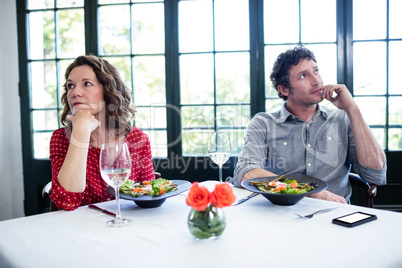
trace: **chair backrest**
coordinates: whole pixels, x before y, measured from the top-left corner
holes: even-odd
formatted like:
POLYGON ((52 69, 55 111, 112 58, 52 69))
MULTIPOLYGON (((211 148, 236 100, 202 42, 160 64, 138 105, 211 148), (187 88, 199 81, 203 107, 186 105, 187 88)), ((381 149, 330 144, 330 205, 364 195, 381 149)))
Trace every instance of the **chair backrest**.
POLYGON ((56 206, 54 204, 50 199, 49 197, 51 190, 52 183, 51 181, 49 182, 43 187, 42 192, 42 197, 45 198, 49 198, 50 202, 50 211, 56 211, 60 209, 56 206))
POLYGON ((363 180, 359 175, 354 173, 350 173, 349 176, 349 180, 351 184, 357 186, 363 190, 365 194, 365 206, 368 207, 373 208, 374 204, 373 200, 377 193, 377 186, 374 184, 370 184, 364 181, 363 180))

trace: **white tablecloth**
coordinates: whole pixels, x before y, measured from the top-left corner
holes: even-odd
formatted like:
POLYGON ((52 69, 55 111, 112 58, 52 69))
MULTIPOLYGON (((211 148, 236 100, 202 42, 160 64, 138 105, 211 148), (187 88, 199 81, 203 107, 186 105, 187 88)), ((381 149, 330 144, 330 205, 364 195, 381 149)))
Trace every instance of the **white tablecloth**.
MULTIPOLYGON (((121 228, 109 228, 104 223, 112 217, 84 206, 72 212, 60 211, 0 222, 0 267, 172 267, 255 267, 259 266, 268 267, 402 267, 402 214, 394 212, 341 204, 309 198, 304 198, 294 206, 280 206, 272 204, 261 195, 237 206, 224 208, 227 224, 225 231, 219 239, 206 241, 194 240, 187 227, 187 219, 190 209, 185 202, 183 194, 167 199, 161 207, 149 209, 139 208, 131 201, 121 200, 122 216, 132 220, 131 225, 121 228), (359 211, 377 214, 378 220, 352 228, 348 228, 332 224, 332 218, 359 211), (311 219, 300 219, 295 213, 305 214, 326 207, 339 207, 333 211, 317 215, 311 219)), ((103 208, 115 212, 115 201, 97 204, 103 208)), ((245 189, 233 188, 238 199, 250 194, 245 189)), ((215 182, 203 183, 212 189, 215 182)))

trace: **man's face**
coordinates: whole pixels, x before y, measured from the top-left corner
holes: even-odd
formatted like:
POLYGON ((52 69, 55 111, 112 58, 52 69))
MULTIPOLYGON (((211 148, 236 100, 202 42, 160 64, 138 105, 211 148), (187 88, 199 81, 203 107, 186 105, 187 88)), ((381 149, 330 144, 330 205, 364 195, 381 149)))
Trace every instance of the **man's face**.
POLYGON ((290 88, 282 88, 282 94, 288 97, 287 101, 291 104, 304 105, 311 105, 319 103, 323 100, 321 93, 321 88, 323 85, 322 79, 317 65, 313 60, 307 59, 302 59, 297 65, 292 67, 290 70, 289 80, 290 84, 290 88))

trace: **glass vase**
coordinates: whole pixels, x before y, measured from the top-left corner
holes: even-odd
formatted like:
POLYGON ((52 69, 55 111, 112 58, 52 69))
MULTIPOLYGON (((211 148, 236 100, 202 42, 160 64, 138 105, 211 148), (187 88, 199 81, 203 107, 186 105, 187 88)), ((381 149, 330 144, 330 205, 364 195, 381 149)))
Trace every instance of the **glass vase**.
POLYGON ((188 217, 188 227, 192 235, 197 239, 214 239, 219 237, 223 232, 226 226, 226 221, 224 213, 222 208, 217 208, 213 206, 208 206, 208 208, 202 211, 198 211, 192 208, 188 217))

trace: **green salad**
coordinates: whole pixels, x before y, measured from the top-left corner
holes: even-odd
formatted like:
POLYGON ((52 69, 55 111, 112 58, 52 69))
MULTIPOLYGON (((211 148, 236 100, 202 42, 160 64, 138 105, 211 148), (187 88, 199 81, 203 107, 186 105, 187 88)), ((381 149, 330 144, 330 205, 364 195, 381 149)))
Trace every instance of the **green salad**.
POLYGON ((178 188, 177 184, 172 183, 172 182, 162 178, 159 178, 151 181, 135 182, 128 179, 120 188, 120 192, 125 194, 129 194, 135 197, 138 197, 146 195, 155 196, 161 195, 165 193, 171 192, 177 190, 178 188))
POLYGON ((253 185, 259 189, 261 191, 269 193, 288 194, 296 194, 305 193, 310 191, 319 186, 315 183, 309 182, 311 183, 300 183, 295 180, 285 179, 282 183, 280 180, 285 176, 282 176, 278 178, 271 181, 265 181, 261 182, 253 181, 249 181, 249 184, 253 185))

